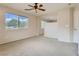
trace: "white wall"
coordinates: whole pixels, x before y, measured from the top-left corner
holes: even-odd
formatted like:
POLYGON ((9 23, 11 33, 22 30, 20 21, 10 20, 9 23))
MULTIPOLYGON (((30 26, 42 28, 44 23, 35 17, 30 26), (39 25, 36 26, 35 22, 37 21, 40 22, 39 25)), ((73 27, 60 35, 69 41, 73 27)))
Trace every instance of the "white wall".
POLYGON ((57 13, 49 13, 51 14, 47 14, 42 16, 43 20, 56 20, 57 18, 57 13))
MULTIPOLYGON (((51 13, 41 16, 42 20, 45 20, 46 21, 46 20, 57 20, 57 13, 51 13)), ((48 32, 49 28, 51 27, 51 25, 49 25, 48 23, 45 23, 48 24, 47 26, 45 26, 45 31, 44 31, 44 29, 41 30, 41 33, 44 34, 45 37, 51 37, 52 38, 50 35, 50 34, 48 34, 44 32, 48 32), (49 35, 49 36, 48 35, 49 35)), ((57 27, 55 24, 51 24, 57 27)), ((52 29, 53 29, 53 26, 52 26, 52 29)), ((53 35, 51 34, 51 35, 53 35)), ((55 35, 53 37, 55 36, 55 35)))
POLYGON ((46 21, 44 29, 44 36, 50 38, 57 38, 57 32, 58 34, 57 30, 58 29, 57 25, 58 27, 57 22, 49 22, 47 23, 46 21))
POLYGON ((58 40, 61 41, 70 42, 71 41, 70 38, 70 9, 68 8, 66 9, 64 9, 58 12, 57 18, 58 22, 58 40))
MULTIPOLYGON (((65 8, 57 12, 57 15, 55 15, 57 18, 57 23, 50 23, 45 26, 46 27, 45 30, 46 28, 45 32, 45 36, 48 37, 52 38, 56 38, 60 41, 68 42, 72 42, 73 41, 72 36, 72 8, 70 6, 69 8, 65 8)), ((53 15, 52 16, 53 18, 53 15)))
POLYGON ((9 42, 18 40, 30 37, 34 36, 39 35, 39 25, 38 25, 40 20, 35 17, 37 16, 34 16, 27 14, 24 13, 11 8, 6 7, 2 7, 1 9, 0 7, 0 44, 9 42), (27 16, 29 19, 29 28, 25 29, 14 29, 16 30, 5 29, 5 22, 4 24, 5 20, 4 15, 6 12, 13 13, 19 15, 27 16), (37 25, 37 23, 38 23, 38 24, 37 25), (37 27, 38 27, 38 28, 37 29, 37 27))
POLYGON ((37 16, 36 19, 37 23, 36 21, 36 32, 37 34, 35 35, 41 35, 42 34, 41 27, 41 22, 42 18, 39 16, 37 16))

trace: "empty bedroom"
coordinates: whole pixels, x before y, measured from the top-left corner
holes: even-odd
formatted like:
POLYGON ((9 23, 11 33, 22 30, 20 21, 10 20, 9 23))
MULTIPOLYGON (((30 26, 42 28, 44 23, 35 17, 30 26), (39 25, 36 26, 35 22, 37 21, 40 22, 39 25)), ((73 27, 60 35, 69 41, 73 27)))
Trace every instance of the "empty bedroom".
POLYGON ((78 52, 79 48, 78 49, 79 42, 79 3, 0 3, 0 56, 78 56, 79 54, 79 50, 78 52))

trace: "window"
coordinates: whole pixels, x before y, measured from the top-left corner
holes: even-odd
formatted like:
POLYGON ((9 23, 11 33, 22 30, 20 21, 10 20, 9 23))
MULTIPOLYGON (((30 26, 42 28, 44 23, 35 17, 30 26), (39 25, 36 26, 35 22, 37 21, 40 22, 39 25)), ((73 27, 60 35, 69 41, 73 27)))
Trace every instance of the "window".
POLYGON ((28 18, 24 16, 18 16, 14 14, 8 13, 6 13, 5 16, 5 20, 6 28, 14 29, 19 28, 27 28, 28 26, 28 18))
POLYGON ((17 28, 17 16, 16 15, 7 13, 6 15, 5 13, 5 18, 6 28, 17 28))
POLYGON ((18 19, 19 17, 18 23, 18 27, 22 28, 26 28, 29 27, 25 25, 28 25, 28 18, 23 16, 19 16, 18 19))

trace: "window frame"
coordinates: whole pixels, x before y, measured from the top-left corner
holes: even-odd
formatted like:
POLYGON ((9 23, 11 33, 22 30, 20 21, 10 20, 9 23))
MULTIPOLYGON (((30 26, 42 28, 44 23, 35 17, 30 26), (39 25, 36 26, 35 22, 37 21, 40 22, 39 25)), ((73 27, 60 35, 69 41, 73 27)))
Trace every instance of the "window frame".
POLYGON ((29 27, 29 18, 27 16, 19 15, 12 13, 7 12, 7 13, 4 14, 4 21, 5 21, 5 29, 13 29, 14 30, 14 29, 27 29, 29 27), (7 26, 7 24, 6 24, 6 17, 5 14, 12 14, 12 15, 16 15, 17 16, 17 27, 16 28, 10 28, 7 26), (18 25, 19 16, 26 17, 27 20, 26 20, 28 23, 27 25, 25 25, 25 27, 20 27, 18 25), (26 27, 27 26, 27 27, 26 27))
POLYGON ((27 29, 29 27, 29 19, 27 16, 18 15, 18 20, 19 18, 19 16, 23 17, 27 17, 25 18, 28 19, 27 21, 28 23, 25 27, 17 27, 20 29, 27 29), (26 26, 27 26, 27 27, 26 28, 26 26))

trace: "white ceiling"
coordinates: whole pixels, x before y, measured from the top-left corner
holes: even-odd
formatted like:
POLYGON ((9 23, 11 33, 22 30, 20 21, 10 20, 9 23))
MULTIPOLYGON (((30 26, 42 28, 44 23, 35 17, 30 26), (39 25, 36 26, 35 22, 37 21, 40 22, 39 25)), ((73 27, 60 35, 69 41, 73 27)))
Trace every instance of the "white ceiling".
POLYGON ((30 7, 26 5, 30 4, 33 5, 33 3, 9 3, 11 4, 7 4, 7 6, 15 9, 21 11, 25 13, 28 13, 33 15, 48 15, 49 13, 49 15, 54 12, 56 12, 56 11, 61 9, 65 7, 68 7, 68 4, 66 3, 41 3, 43 4, 43 8, 45 8, 47 10, 43 12, 44 11, 39 11, 39 9, 37 14, 36 14, 34 10, 28 11, 23 10, 26 8, 30 8, 30 7))

